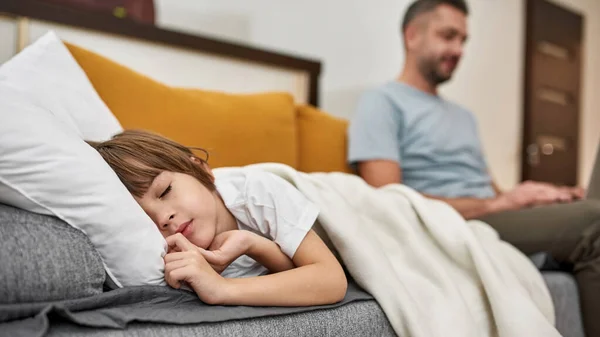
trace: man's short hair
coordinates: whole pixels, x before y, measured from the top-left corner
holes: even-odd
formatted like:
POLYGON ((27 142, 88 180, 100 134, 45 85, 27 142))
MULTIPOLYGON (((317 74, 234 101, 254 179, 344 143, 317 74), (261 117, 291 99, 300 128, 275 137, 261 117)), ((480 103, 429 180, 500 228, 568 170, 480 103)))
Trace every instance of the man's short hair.
POLYGON ((464 13, 467 16, 469 12, 467 4, 465 0, 416 0, 409 6, 404 16, 402 23, 402 32, 404 32, 409 24, 417 17, 422 14, 430 12, 436 9, 436 7, 443 4, 448 5, 457 9, 464 13))

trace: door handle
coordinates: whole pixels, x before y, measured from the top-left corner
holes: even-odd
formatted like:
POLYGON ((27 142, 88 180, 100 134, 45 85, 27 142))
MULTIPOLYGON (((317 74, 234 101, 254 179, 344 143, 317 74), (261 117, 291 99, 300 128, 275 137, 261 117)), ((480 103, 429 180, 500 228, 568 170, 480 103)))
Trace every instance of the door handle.
POLYGON ((542 145, 542 154, 547 155, 551 155, 554 153, 554 149, 555 149, 553 144, 551 143, 546 143, 542 145))
POLYGON ((563 151, 563 152, 568 150, 567 143, 567 139, 562 137, 547 135, 542 135, 537 137, 537 143, 541 148, 541 154, 549 156, 558 151, 563 151))

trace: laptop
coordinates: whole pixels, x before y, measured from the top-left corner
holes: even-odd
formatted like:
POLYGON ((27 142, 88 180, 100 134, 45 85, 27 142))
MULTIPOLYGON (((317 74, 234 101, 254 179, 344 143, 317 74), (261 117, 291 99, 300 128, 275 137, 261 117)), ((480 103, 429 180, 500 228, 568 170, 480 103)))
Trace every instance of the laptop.
POLYGON ((599 143, 594 165, 592 169, 592 173, 587 190, 586 199, 595 199, 600 200, 600 145, 599 143))

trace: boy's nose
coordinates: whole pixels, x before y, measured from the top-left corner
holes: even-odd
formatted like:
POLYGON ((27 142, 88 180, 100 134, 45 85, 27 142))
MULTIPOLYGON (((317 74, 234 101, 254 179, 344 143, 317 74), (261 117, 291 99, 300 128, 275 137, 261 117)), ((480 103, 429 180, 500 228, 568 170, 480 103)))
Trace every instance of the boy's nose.
POLYGON ((164 230, 169 230, 169 232, 173 232, 174 233, 177 229, 178 228, 174 228, 178 225, 173 222, 174 216, 174 214, 170 214, 163 222, 162 226, 161 224, 161 229, 164 230))

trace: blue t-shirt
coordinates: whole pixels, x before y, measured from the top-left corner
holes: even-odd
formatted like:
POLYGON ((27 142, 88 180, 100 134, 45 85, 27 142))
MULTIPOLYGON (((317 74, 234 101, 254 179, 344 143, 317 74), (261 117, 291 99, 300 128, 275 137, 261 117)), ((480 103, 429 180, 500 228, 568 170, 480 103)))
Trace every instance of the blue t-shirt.
POLYGON ((361 161, 382 159, 396 161, 401 166, 403 184, 423 193, 443 197, 462 197, 489 198, 495 195, 482 151, 476 122, 474 117, 469 111, 438 96, 427 93, 405 84, 394 81, 366 93, 360 99, 356 113, 352 120, 348 132, 349 142, 348 157, 351 165, 361 161))

